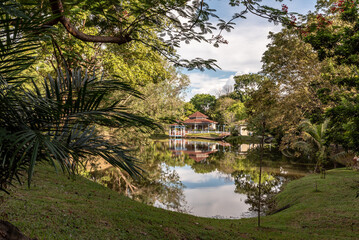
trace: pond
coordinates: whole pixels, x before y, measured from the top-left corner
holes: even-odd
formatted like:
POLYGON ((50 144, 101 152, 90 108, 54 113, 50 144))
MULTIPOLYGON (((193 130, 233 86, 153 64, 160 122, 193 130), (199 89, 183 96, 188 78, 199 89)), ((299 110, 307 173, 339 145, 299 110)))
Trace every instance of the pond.
MULTIPOLYGON (((93 165, 88 174, 92 179, 101 183, 112 189, 121 192, 138 201, 158 207, 203 217, 236 219, 256 216, 258 203, 259 161, 259 154, 258 144, 244 144, 233 146, 225 142, 220 142, 183 139, 170 139, 163 141, 151 141, 139 148, 136 154, 138 158, 143 161, 141 166, 146 171, 145 178, 134 181, 130 177, 114 168, 98 163, 93 165)), ((263 157, 262 172, 263 195, 261 200, 263 209, 267 210, 271 208, 273 196, 277 193, 285 182, 304 176, 313 169, 313 165, 304 165, 291 163, 269 145, 266 144, 263 157)))

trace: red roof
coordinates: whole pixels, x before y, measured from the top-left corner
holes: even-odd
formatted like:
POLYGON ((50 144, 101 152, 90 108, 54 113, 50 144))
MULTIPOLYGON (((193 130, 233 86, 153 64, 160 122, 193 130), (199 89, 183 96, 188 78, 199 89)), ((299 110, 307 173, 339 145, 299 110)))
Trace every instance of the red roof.
POLYGON ((186 119, 186 120, 182 122, 185 124, 189 124, 193 123, 191 124, 200 123, 217 123, 217 122, 207 119, 186 119))
POLYGON ((178 156, 180 152, 182 155, 183 153, 189 156, 189 157, 197 162, 199 162, 209 157, 210 154, 217 152, 217 150, 214 150, 206 152, 200 152, 184 150, 171 150, 175 156, 178 156))
POLYGON ((176 120, 176 123, 170 124, 170 126, 176 126, 183 125, 183 121, 176 120))
POLYGON ((205 115, 200 112, 195 112, 195 113, 189 116, 189 118, 184 121, 182 121, 176 120, 176 123, 170 124, 170 126, 177 126, 187 124, 203 124, 218 123, 216 122, 207 118, 209 117, 205 115))
POLYGON ((189 116, 190 119, 197 118, 207 118, 209 117, 204 114, 198 111, 189 116))

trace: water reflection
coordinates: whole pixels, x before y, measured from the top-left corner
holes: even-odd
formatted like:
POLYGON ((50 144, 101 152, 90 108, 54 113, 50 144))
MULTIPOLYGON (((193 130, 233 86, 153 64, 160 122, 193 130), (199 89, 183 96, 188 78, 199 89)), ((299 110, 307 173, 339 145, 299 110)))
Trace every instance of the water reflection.
POLYGON ((219 146, 215 143, 212 143, 196 141, 189 141, 185 139, 172 139, 167 142, 169 143, 168 144, 169 148, 173 154, 173 156, 178 156, 184 154, 188 155, 190 158, 197 162, 200 162, 204 160, 209 157, 209 155, 218 151, 217 146, 219 146))
POLYGON ((244 213, 248 215, 250 205, 246 204, 245 202, 247 198, 245 193, 241 194, 236 194, 235 189, 234 180, 229 174, 225 174, 217 170, 205 173, 198 174, 191 166, 186 166, 184 167, 175 167, 173 168, 178 174, 185 187, 184 192, 183 191, 188 207, 188 213, 199 216, 205 217, 228 218, 235 218, 244 217, 244 213))
POLYGON ((175 171, 165 164, 165 162, 170 162, 171 158, 171 154, 163 144, 151 142, 146 145, 141 147, 137 153, 137 158, 142 160, 141 167, 146 170, 143 174, 143 178, 134 179, 124 172, 102 161, 95 159, 89 167, 88 165, 85 175, 94 181, 98 182, 112 189, 128 196, 137 201, 150 205, 157 205, 170 210, 181 212, 188 212, 184 194, 183 191, 184 186, 180 180, 179 176, 176 171, 175 171))
MULTIPOLYGON (((204 160, 209 157, 209 155, 219 151, 221 152, 232 151, 231 144, 223 141, 216 142, 202 141, 198 140, 180 139, 168 139, 168 145, 174 156, 178 156, 183 154, 187 154, 191 158, 197 162, 204 160)), ((258 144, 242 144, 233 149, 238 155, 246 155, 248 151, 254 148, 258 147, 258 144)))
MULTIPOLYGON (((145 178, 138 181, 134 181, 122 172, 110 167, 98 167, 89 172, 90 177, 99 182, 128 195, 137 201, 171 210, 190 213, 196 216, 226 218, 254 217, 258 201, 259 164, 257 144, 245 144, 234 146, 224 142, 198 141, 182 139, 172 139, 164 141, 150 142, 140 148, 135 155, 143 161, 142 169, 146 169, 145 178)), ((263 162, 262 175, 263 188, 262 209, 270 209, 272 196, 278 192, 283 183, 289 180, 303 176, 307 173, 311 166, 294 165, 287 161, 276 151, 268 146, 265 150, 263 162)))

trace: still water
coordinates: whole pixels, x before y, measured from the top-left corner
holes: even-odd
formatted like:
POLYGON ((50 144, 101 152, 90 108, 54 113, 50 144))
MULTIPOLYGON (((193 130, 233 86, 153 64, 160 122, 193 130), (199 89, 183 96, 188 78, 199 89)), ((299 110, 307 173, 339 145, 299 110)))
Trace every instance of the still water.
MULTIPOLYGON (((134 181, 126 175, 113 168, 94 165, 90 173, 91 178, 140 202, 174 211, 183 212, 202 217, 221 218, 242 218, 255 216, 258 203, 259 159, 257 144, 244 144, 233 146, 227 143, 184 139, 170 139, 163 141, 152 141, 138 149, 136 156, 143 161, 141 166, 146 171, 145 178, 138 181, 134 181)), ((306 175, 313 167, 309 165, 292 164, 268 145, 265 150, 262 172, 263 193, 262 200, 262 208, 267 210, 271 208, 272 197, 279 191, 281 186, 286 182, 306 175)))

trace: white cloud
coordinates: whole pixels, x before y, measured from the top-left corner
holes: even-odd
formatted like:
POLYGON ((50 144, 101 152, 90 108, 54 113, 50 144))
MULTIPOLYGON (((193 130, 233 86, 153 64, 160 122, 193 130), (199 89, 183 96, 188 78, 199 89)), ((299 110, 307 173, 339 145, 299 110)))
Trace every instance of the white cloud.
POLYGON ((223 87, 227 85, 232 86, 234 85, 234 76, 241 74, 245 74, 242 72, 238 72, 235 74, 225 78, 214 77, 209 74, 205 72, 201 73, 187 73, 191 81, 190 85, 191 89, 187 93, 184 100, 189 101, 194 95, 198 94, 205 93, 217 96, 217 95, 223 88, 223 87))
POLYGON ((234 30, 229 33, 224 33, 224 38, 230 43, 226 44, 222 44, 218 49, 209 44, 205 43, 192 42, 189 44, 182 44, 178 52, 183 58, 190 59, 198 57, 205 59, 216 59, 218 64, 223 71, 240 71, 245 73, 256 72, 262 67, 260 62, 263 52, 264 52, 269 41, 267 37, 270 30, 276 32, 280 30, 280 27, 259 18, 251 17, 238 23, 234 30))
POLYGON ((203 73, 190 73, 186 75, 188 75, 191 81, 190 85, 191 89, 187 95, 185 100, 188 101, 196 94, 207 93, 212 95, 216 95, 218 91, 220 91, 223 87, 225 85, 231 82, 230 78, 221 78, 210 76, 209 74, 203 73))
MULTIPOLYGON (((278 32, 281 28, 280 26, 276 26, 272 23, 269 23, 265 20, 251 15, 248 19, 240 21, 232 32, 224 34, 225 39, 228 40, 229 44, 222 44, 218 49, 209 44, 193 42, 190 44, 183 44, 179 50, 179 53, 182 58, 191 59, 198 57, 205 59, 216 59, 218 64, 221 68, 218 72, 225 71, 235 72, 241 74, 257 72, 261 70, 261 62, 262 54, 266 51, 266 46, 269 42, 268 35, 269 31, 278 32)), ((214 95, 226 85, 230 85, 234 84, 233 75, 226 78, 213 77, 211 72, 206 71, 201 73, 187 73, 191 81, 190 87, 190 91, 187 95, 186 99, 187 101, 196 94, 201 93, 208 93, 214 95)))
POLYGON ((218 178, 227 179, 230 177, 226 174, 221 173, 218 171, 217 170, 209 173, 201 174, 196 174, 193 169, 192 169, 188 166, 186 167, 174 168, 180 177, 180 180, 183 182, 194 183, 204 183, 214 179, 220 179, 218 178))
MULTIPOLYGON (((218 64, 223 71, 232 72, 237 72, 238 74, 253 73, 260 71, 262 65, 260 61, 269 41, 267 37, 269 32, 277 32, 281 30, 281 25, 275 25, 262 18, 249 14, 246 19, 239 20, 231 33, 223 33, 224 38, 230 43, 227 45, 222 44, 219 48, 215 48, 211 44, 192 42, 188 44, 183 43, 178 51, 182 58, 191 59, 199 57, 205 59, 216 59, 218 64)), ((197 93, 207 93, 214 94, 226 84, 228 85, 233 84, 233 77, 223 78, 214 77, 210 72, 206 71, 202 73, 188 73, 191 81, 190 90, 186 98, 187 101, 197 93)), ((313 8, 314 10, 315 0, 304 0, 302 1, 285 1, 291 11, 304 13, 313 8)), ((236 9, 231 8, 217 0, 211 2, 217 10, 229 18, 236 9)), ((282 3, 271 1, 265 1, 271 6, 280 8, 282 3)))
POLYGON ((198 216, 207 217, 215 217, 236 218, 240 218, 249 214, 245 214, 248 212, 250 206, 244 202, 247 198, 247 196, 243 194, 236 194, 234 191, 236 186, 230 185, 219 186, 221 187, 209 188, 205 188, 185 189, 184 192, 188 206, 192 210, 191 213, 198 216))

